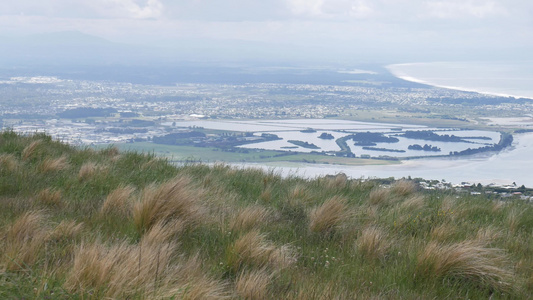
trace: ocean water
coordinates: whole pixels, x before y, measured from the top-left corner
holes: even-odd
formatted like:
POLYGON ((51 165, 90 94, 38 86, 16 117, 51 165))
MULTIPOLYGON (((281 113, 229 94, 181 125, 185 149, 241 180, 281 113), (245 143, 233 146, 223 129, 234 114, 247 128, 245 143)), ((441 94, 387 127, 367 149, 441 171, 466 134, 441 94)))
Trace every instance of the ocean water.
POLYGON ((533 99, 533 61, 522 61, 520 62, 444 62, 416 63, 396 64, 387 66, 388 70, 394 75, 405 80, 446 88, 503 96, 511 96, 517 98, 529 98, 533 99))

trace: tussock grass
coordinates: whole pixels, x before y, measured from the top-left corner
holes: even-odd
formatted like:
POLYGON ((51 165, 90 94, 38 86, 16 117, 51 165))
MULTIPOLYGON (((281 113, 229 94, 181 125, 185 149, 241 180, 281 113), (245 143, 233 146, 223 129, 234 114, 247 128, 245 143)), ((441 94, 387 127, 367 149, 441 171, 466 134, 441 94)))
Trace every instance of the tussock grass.
POLYGON ((64 155, 58 158, 45 158, 39 166, 39 171, 43 173, 54 172, 60 171, 65 169, 69 167, 68 157, 64 155))
POLYGON ((13 172, 19 168, 19 162, 14 154, 0 154, 0 171, 2 170, 6 170, 10 172, 13 172))
POLYGON ((389 201, 391 197, 391 193, 390 189, 380 188, 379 187, 371 190, 368 197, 370 205, 380 205, 385 204, 389 201))
POLYGON ((302 184, 297 184, 290 190, 288 198, 290 199, 298 200, 305 203, 310 201, 312 197, 307 187, 302 184))
POLYGON ((479 229, 477 232, 476 236, 476 240, 481 241, 479 242, 484 243, 489 244, 502 237, 503 237, 504 233, 500 230, 496 228, 493 226, 487 226, 489 227, 484 227, 479 229))
POLYGON ((457 227, 452 223, 447 223, 442 223, 432 228, 430 234, 431 239, 438 241, 442 241, 441 242, 450 240, 453 237, 457 234, 457 227))
POLYGON ((29 145, 24 148, 21 154, 22 159, 24 160, 28 160, 33 157, 36 153, 36 152, 39 147, 43 142, 42 140, 34 140, 36 141, 32 141, 29 145))
POLYGON ((325 184, 326 188, 328 189, 337 190, 347 188, 345 187, 349 184, 347 175, 343 173, 340 173, 336 175, 331 177, 326 177, 325 184))
POLYGON ((61 207, 63 203, 62 202, 61 197, 62 199, 62 194, 60 190, 56 190, 49 188, 43 190, 38 194, 37 199, 38 202, 47 206, 52 207, 61 207))
POLYGON ((392 242, 384 230, 378 227, 373 226, 363 229, 359 237, 357 238, 356 243, 357 252, 364 257, 371 260, 384 259, 387 253, 392 245, 392 242))
POLYGON ((412 195, 412 196, 403 201, 400 206, 403 209, 409 209, 413 210, 420 209, 424 207, 426 203, 425 197, 422 195, 412 195))
POLYGON ((133 207, 133 217, 136 228, 141 233, 146 231, 158 222, 168 222, 175 218, 182 220, 188 227, 202 223, 206 211, 201 203, 201 199, 203 192, 198 188, 192 187, 190 178, 179 176, 160 185, 153 184, 145 188, 142 193, 140 201, 136 202, 133 207))
POLYGON ((271 218, 271 214, 269 210, 262 206, 258 205, 250 205, 239 210, 234 218, 230 222, 229 227, 231 231, 244 231, 256 228, 267 225, 268 224, 264 224, 271 218))
POLYGON ((265 203, 270 203, 272 200, 272 190, 269 188, 265 188, 261 193, 259 197, 260 200, 265 203))
POLYGON ((407 196, 412 194, 417 190, 417 186, 413 181, 407 180, 399 180, 394 183, 391 187, 391 191, 395 194, 401 196, 407 196))
POLYGON ((202 299, 223 299, 228 295, 224 283, 211 278, 201 270, 198 255, 187 258, 176 256, 177 245, 171 242, 163 243, 141 243, 137 245, 130 245, 125 242, 109 246, 96 242, 92 244, 83 244, 75 251, 73 266, 64 283, 64 288, 72 292, 88 292, 99 298, 159 298, 202 299))
POLYGON ((18 218, 8 227, 3 236, 3 254, 0 261, 0 270, 8 271, 23 270, 29 268, 39 259, 44 243, 48 237, 48 229, 45 223, 45 217, 43 211, 29 211, 18 218))
POLYGON ((260 270, 248 271, 242 271, 237 278, 235 284, 235 288, 238 295, 244 299, 254 300, 258 300, 269 299, 269 295, 268 286, 273 277, 273 274, 264 269, 258 269, 260 270))
POLYGON ((508 259, 502 250, 494 248, 487 248, 481 243, 477 241, 465 241, 451 244, 443 244, 436 242, 430 242, 419 254, 416 267, 416 274, 421 280, 426 279, 435 279, 440 280, 444 279, 457 280, 459 283, 465 281, 481 287, 499 291, 509 291, 513 289, 514 275, 512 271, 508 269, 508 259))
POLYGON ((338 228, 347 217, 347 211, 346 200, 342 197, 338 196, 334 196, 334 197, 327 199, 322 205, 315 208, 310 212, 309 217, 310 221, 309 226, 309 230, 312 232, 326 234, 332 233, 336 228, 338 228))
POLYGON ((232 244, 228 248, 226 252, 226 262, 228 267, 235 272, 242 269, 245 266, 251 266, 257 268, 269 267, 277 270, 286 268, 293 264, 296 260, 296 257, 293 252, 291 247, 287 245, 281 247, 277 247, 271 242, 267 240, 265 235, 261 234, 256 229, 241 236, 232 244))
POLYGON ((282 177, 271 171, 192 163, 175 166, 154 156, 131 152, 121 153, 112 148, 99 151, 69 147, 41 134, 21 136, 13 132, 0 133, 0 298, 13 299, 201 299, 443 299, 451 298, 486 299, 529 299, 533 291, 533 205, 511 197, 502 202, 494 194, 472 197, 468 194, 451 191, 419 190, 411 182, 384 180, 354 180, 341 175, 307 179, 294 176, 282 177), (42 172, 42 162, 67 156, 69 167, 42 172), (83 165, 91 166, 79 180, 83 165))
POLYGON ((126 186, 121 186, 115 189, 110 193, 107 196, 101 207, 100 212, 103 215, 108 215, 110 214, 123 216, 127 216, 131 213, 132 205, 133 205, 132 196, 135 191, 135 187, 130 185, 126 186))
POLYGON ((99 172, 100 168, 97 163, 93 162, 85 162, 80 168, 78 174, 78 178, 81 182, 81 180, 86 180, 94 176, 99 172))
POLYGON ((54 228, 53 228, 49 234, 49 239, 57 242, 62 241, 68 241, 73 240, 79 238, 84 226, 83 223, 78 223, 73 220, 63 220, 54 228))

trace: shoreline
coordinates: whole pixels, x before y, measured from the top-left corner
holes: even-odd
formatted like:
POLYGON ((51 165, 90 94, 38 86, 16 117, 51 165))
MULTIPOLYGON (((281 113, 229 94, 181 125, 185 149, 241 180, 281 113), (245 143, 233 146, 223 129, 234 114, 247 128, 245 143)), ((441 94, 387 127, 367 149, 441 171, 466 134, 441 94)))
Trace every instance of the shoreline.
MULTIPOLYGON (((467 92, 472 92, 481 94, 488 95, 503 97, 509 97, 517 99, 526 99, 533 100, 533 95, 522 95, 514 93, 509 93, 490 91, 484 90, 481 88, 466 87, 451 85, 437 83, 429 81, 424 79, 418 78, 408 74, 404 71, 397 69, 403 66, 418 65, 429 64, 431 63, 405 63, 401 64, 391 64, 384 67, 394 76, 403 80, 440 88, 450 89, 455 90, 467 92)), ((533 94, 533 90, 531 93, 533 94)))

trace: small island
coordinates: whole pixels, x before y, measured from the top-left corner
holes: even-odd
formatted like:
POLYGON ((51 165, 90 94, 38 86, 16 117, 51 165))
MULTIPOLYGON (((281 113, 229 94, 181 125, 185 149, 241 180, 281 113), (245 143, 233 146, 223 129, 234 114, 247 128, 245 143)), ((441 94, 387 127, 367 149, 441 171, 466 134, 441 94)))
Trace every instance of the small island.
POLYGON ((414 145, 409 145, 408 148, 410 150, 426 151, 439 152, 441 151, 441 149, 435 146, 430 145, 426 144, 423 146, 422 146, 418 144, 412 144, 414 145))
POLYGON ((288 142, 301 147, 311 149, 320 149, 319 147, 314 144, 302 141, 296 140, 288 140, 288 142))
POLYGON ((365 147, 367 146, 361 148, 365 150, 378 151, 387 152, 402 153, 406 152, 405 150, 391 149, 386 148, 370 147, 365 147))
POLYGON ((325 132, 323 133, 319 136, 318 137, 318 138, 323 139, 327 139, 329 140, 334 139, 334 136, 328 133, 325 132))

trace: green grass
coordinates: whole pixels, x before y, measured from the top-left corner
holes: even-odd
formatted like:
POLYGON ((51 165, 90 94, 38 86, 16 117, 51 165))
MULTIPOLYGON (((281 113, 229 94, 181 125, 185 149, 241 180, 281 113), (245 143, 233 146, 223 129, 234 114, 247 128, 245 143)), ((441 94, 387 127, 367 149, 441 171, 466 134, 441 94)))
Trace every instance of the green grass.
POLYGON ((418 299, 466 298, 471 299, 528 299, 533 292, 533 206, 518 200, 504 202, 445 191, 423 192, 411 181, 397 181, 390 187, 383 187, 378 180, 354 180, 342 175, 312 179, 279 176, 276 172, 253 169, 236 169, 224 164, 185 163, 177 167, 151 154, 118 151, 114 148, 78 149, 57 142, 44 135, 21 136, 11 132, 1 132, 0 140, 0 298, 7 299, 224 299, 351 299, 355 298, 418 299), (49 165, 44 169, 43 162, 66 157, 61 166, 49 165))

